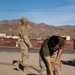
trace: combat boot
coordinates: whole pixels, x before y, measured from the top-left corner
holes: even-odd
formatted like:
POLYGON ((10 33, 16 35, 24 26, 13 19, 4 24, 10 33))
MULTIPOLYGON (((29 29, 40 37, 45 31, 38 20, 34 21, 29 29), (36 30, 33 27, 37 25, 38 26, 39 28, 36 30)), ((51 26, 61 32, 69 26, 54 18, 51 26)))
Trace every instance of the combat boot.
POLYGON ((18 61, 14 63, 15 69, 17 69, 19 71, 20 70, 19 66, 20 62, 18 61))
POLYGON ((26 72, 30 72, 29 67, 25 66, 24 67, 23 71, 26 72))

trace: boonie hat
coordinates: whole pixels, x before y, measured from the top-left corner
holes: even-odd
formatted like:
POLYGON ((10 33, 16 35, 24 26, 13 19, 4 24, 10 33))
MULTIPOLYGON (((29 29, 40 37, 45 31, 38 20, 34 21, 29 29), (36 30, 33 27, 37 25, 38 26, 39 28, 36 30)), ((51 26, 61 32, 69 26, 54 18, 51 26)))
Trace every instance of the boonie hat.
POLYGON ((24 16, 22 16, 21 21, 28 21, 28 19, 24 16))

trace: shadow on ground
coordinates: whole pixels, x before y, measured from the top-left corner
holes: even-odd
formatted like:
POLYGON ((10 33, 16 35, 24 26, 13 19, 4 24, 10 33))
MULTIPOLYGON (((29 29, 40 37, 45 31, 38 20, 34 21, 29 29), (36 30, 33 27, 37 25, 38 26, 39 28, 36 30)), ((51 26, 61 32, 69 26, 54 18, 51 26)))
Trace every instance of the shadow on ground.
POLYGON ((39 71, 39 70, 33 66, 28 66, 31 68, 37 71, 38 73, 39 71))
POLYGON ((12 65, 12 63, 0 62, 0 64, 5 65, 12 65))
POLYGON ((71 66, 75 66, 75 59, 73 59, 71 60, 65 61, 61 60, 62 64, 71 66))
MULTIPOLYGON (((24 65, 23 67, 20 63, 19 65, 19 70, 20 68, 23 72, 24 69, 24 65)), ((33 66, 28 66, 31 68, 37 71, 38 72, 40 71, 33 66)), ((17 61, 18 60, 13 60, 13 64, 15 64, 17 61)), ((19 71, 17 68, 14 68, 14 70, 19 71)), ((38 75, 36 74, 26 74, 29 75, 38 75)))

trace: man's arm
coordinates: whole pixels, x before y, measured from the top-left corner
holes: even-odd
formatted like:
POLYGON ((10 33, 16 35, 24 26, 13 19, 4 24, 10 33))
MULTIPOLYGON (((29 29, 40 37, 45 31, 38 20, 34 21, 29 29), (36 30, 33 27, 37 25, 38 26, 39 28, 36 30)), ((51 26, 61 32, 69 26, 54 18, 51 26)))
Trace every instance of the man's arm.
POLYGON ((63 50, 63 46, 58 52, 57 57, 55 63, 56 64, 60 67, 61 67, 60 61, 60 57, 61 57, 63 50))
POLYGON ((24 29, 22 29, 22 33, 24 41, 29 48, 32 48, 33 47, 31 43, 27 34, 28 32, 24 29))
POLYGON ((48 68, 51 75, 54 75, 52 68, 51 60, 50 56, 46 56, 48 57, 45 57, 45 59, 47 63, 48 68))

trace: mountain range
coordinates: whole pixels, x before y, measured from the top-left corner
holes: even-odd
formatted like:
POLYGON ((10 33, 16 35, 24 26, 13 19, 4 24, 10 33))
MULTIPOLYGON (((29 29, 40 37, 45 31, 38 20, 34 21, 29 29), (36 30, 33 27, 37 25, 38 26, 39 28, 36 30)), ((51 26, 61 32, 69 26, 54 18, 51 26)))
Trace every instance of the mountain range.
MULTIPOLYGON (((75 39, 75 25, 64 25, 58 26, 50 25, 43 23, 38 24, 30 21, 28 22, 29 36, 31 38, 43 38, 53 35, 58 35, 65 36, 69 36, 72 38, 70 39, 75 39)), ((13 35, 11 36, 15 35, 13 36, 18 36, 18 28, 21 24, 20 20, 19 19, 15 19, 13 20, 6 20, 0 21, 0 33, 3 33, 7 35, 13 35)))

